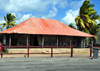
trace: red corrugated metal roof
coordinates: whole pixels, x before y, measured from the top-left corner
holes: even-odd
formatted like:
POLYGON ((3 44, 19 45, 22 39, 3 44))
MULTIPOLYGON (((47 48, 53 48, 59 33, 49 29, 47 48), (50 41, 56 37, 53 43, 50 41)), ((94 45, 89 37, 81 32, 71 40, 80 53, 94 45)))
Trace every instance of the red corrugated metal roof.
POLYGON ((5 33, 9 34, 13 33, 24 34, 35 34, 50 35, 61 35, 76 36, 89 37, 93 37, 95 36, 79 31, 74 29, 69 27, 69 26, 66 25, 56 20, 51 19, 47 19, 35 18, 30 18, 25 21, 21 23, 16 26, 6 30, 0 32, 1 33, 5 33))

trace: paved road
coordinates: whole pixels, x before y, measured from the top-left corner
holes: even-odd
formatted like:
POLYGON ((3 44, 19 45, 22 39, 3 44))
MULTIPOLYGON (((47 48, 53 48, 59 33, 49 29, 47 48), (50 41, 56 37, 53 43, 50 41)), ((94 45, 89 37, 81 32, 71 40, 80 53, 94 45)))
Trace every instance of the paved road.
POLYGON ((100 71, 100 59, 95 59, 81 58, 3 58, 1 59, 0 60, 0 71, 100 71))

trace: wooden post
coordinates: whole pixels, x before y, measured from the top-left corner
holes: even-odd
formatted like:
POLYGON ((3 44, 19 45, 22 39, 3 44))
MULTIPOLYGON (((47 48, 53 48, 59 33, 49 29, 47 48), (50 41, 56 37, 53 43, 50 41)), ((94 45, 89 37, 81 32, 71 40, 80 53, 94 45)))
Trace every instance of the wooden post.
POLYGON ((83 38, 81 38, 81 48, 83 48, 83 38))
POLYGON ((92 57, 92 45, 90 45, 90 57, 92 57))
POLYGON ((4 34, 3 40, 4 38, 3 43, 5 46, 6 44, 6 34, 4 34))
POLYGON ((53 56, 53 43, 51 46, 51 59, 53 56))
POLYGON ((72 43, 71 50, 71 57, 73 57, 73 45, 72 43))
POLYGON ((9 46, 11 46, 11 35, 10 33, 9 40, 9 46))
POLYGON ((83 45, 84 49, 86 44, 85 43, 86 40, 85 39, 85 36, 83 39, 84 43, 83 41, 83 45))
MULTIPOLYGON (((3 45, 6 46, 6 34, 4 34, 3 39, 3 45)), ((4 51, 7 51, 8 53, 7 48, 2 47, 4 51)))
POLYGON ((28 33, 27 36, 27 40, 26 38, 27 41, 26 42, 28 51, 27 49, 27 57, 29 57, 29 52, 28 41, 28 33))
POLYGON ((93 39, 92 41, 92 47, 93 45, 93 39))
POLYGON ((58 35, 57 37, 57 49, 58 47, 58 35))
POLYGON ((28 43, 28 58, 29 56, 29 47, 30 45, 28 43))
POLYGON ((61 47, 61 42, 62 38, 60 34, 59 38, 60 37, 59 43, 60 41, 60 45, 61 47))
POLYGON ((71 36, 70 39, 70 46, 71 48, 71 44, 72 40, 71 42, 71 36))
POLYGON ((70 39, 70 45, 71 47, 71 42, 72 42, 70 39))
POLYGON ((28 47, 28 34, 27 36, 27 37, 26 41, 27 39, 26 43, 28 47))
POLYGON ((44 34, 42 37, 42 49, 44 45, 44 34))

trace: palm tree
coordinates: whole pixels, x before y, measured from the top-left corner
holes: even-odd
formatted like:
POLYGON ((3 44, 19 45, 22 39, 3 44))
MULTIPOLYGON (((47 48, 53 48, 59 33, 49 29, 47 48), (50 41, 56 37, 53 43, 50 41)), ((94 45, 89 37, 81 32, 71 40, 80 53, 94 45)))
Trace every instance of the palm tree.
POLYGON ((86 32, 91 34, 92 31, 90 29, 91 27, 94 28, 97 26, 96 23, 95 19, 96 20, 99 19, 100 21, 100 16, 98 15, 97 14, 95 10, 93 9, 94 5, 95 4, 90 4, 90 0, 85 0, 83 4, 80 9, 79 13, 79 17, 78 15, 75 19, 78 30, 86 32))
MULTIPOLYGON (((94 36, 92 39, 94 42, 95 43, 97 33, 99 30, 100 29, 98 24, 97 24, 96 20, 99 20, 100 22, 100 16, 96 14, 98 13, 93 9, 94 5, 95 4, 90 4, 90 0, 85 0, 83 4, 80 8, 79 13, 79 17, 78 15, 75 19, 78 30, 89 33, 90 34, 95 35, 95 39, 94 36)), ((91 39, 90 37, 89 39, 91 39)))
POLYGON ((4 16, 4 21, 5 19, 6 23, 1 23, 0 25, 2 25, 2 30, 5 26, 6 28, 6 29, 16 26, 15 22, 16 24, 15 20, 19 20, 14 16, 16 15, 9 13, 8 12, 6 16, 4 16))
POLYGON ((74 23, 70 23, 69 26, 70 27, 76 29, 76 27, 72 24, 74 23))

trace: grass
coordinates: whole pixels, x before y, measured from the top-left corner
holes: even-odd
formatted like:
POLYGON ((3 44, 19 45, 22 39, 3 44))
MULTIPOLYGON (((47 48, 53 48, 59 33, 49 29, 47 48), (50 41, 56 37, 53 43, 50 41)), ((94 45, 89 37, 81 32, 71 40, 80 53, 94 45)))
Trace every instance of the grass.
POLYGON ((5 53, 9 53, 7 52, 2 52, 5 53))

